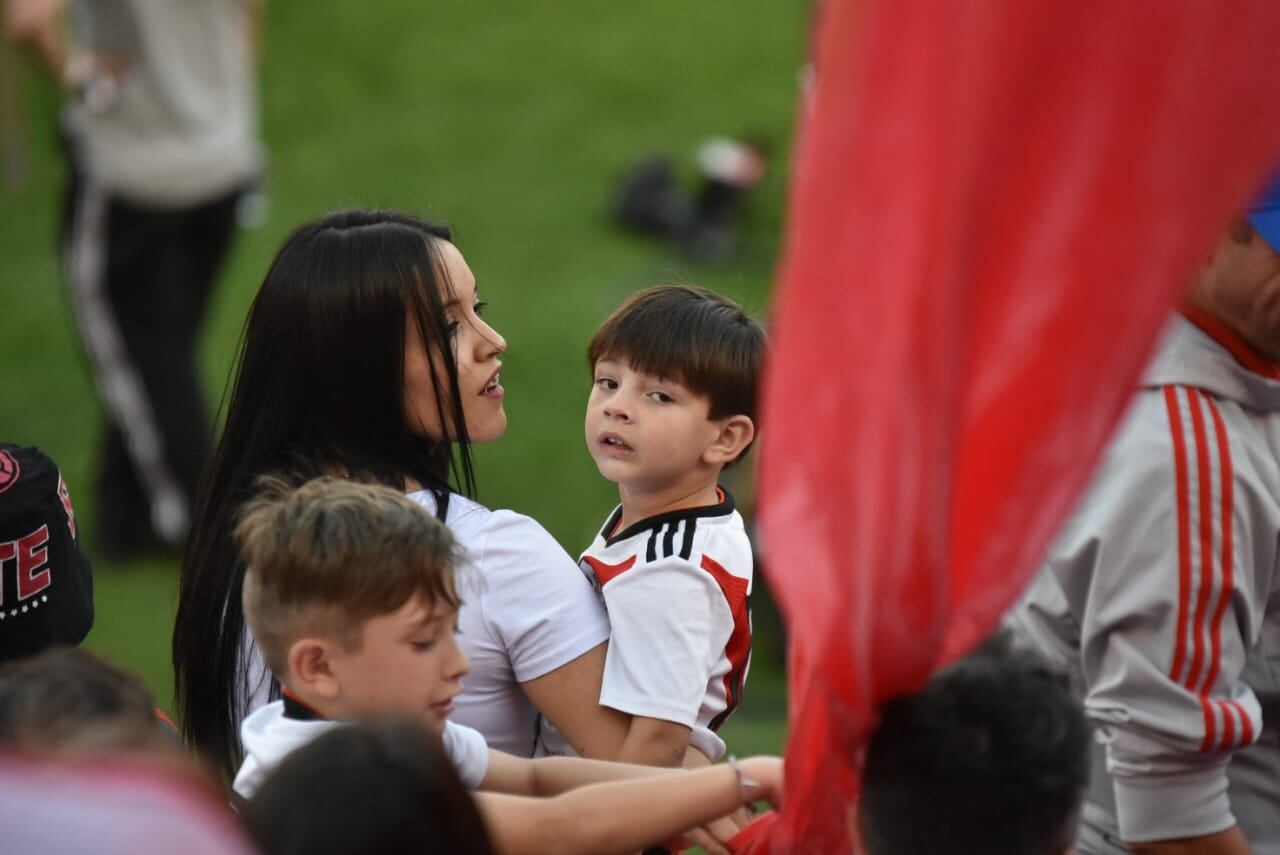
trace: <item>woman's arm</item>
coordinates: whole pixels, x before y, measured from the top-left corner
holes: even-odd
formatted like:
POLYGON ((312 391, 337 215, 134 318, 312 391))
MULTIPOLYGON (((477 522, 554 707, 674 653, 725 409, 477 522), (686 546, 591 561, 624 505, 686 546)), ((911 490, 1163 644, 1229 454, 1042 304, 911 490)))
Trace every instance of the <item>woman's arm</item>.
POLYGON ((570 743, 580 756, 605 760, 617 759, 631 728, 631 716, 599 704, 607 641, 550 672, 520 685, 530 700, 570 743))
POLYGON ((648 769, 646 777, 589 785, 550 799, 533 799, 489 793, 475 793, 476 801, 498 852, 507 855, 632 853, 675 837, 683 832, 733 811, 747 801, 766 799, 776 804, 782 793, 783 767, 780 758, 760 757, 746 759, 739 764, 743 778, 729 765, 682 773, 648 769))

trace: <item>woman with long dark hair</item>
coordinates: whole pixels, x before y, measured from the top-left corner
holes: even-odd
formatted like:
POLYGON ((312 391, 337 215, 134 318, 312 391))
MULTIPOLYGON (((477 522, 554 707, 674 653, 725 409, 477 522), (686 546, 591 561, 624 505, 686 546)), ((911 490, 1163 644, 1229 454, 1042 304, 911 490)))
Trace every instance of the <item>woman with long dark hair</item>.
POLYGON ((237 728, 244 715, 275 690, 245 629, 241 601, 244 567, 230 538, 235 515, 260 475, 281 472, 300 479, 335 473, 369 479, 405 490, 448 524, 469 555, 475 578, 459 616, 460 641, 473 669, 453 717, 483 732, 492 747, 527 756, 534 749, 539 711, 584 755, 611 756, 625 736, 628 719, 597 704, 609 624, 601 606, 571 558, 530 518, 508 511, 491 511, 454 489, 475 492, 470 444, 498 439, 506 429, 499 359, 507 344, 482 318, 474 277, 446 228, 395 212, 345 211, 302 225, 281 246, 250 309, 224 432, 212 462, 184 558, 173 651, 178 709, 187 741, 228 777, 239 760, 237 728))

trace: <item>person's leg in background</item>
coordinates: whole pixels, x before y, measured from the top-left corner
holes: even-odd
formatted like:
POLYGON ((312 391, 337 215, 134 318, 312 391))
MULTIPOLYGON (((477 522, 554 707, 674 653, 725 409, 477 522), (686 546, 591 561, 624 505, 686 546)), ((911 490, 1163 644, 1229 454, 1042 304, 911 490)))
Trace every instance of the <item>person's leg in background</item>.
POLYGON ((110 197, 85 182, 73 196, 67 252, 68 276, 78 325, 104 406, 106 424, 97 490, 96 543, 104 558, 130 558, 154 547, 180 548, 187 532, 201 470, 210 450, 211 428, 196 367, 197 334, 216 271, 230 239, 234 201, 223 200, 187 209, 149 210, 110 197))

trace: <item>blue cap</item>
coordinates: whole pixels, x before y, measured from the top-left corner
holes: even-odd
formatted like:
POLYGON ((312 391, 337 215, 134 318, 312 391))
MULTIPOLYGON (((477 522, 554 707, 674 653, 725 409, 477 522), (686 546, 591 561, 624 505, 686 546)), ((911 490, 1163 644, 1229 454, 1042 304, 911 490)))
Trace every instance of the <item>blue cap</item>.
POLYGON ((1274 250, 1280 253, 1280 171, 1270 177, 1268 182, 1246 211, 1245 216, 1253 227, 1274 250))

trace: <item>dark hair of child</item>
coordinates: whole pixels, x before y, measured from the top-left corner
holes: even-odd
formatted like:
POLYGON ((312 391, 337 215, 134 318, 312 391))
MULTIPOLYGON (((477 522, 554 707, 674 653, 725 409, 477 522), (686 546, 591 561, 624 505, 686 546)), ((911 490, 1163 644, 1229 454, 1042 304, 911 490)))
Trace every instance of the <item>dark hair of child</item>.
POLYGON ((860 806, 861 827, 869 855, 915 855, 929 851, 954 855, 1048 855, 1066 850, 1074 836, 1076 819, 1088 773, 1088 727, 1080 703, 1071 695, 1065 679, 1033 652, 1016 649, 1002 635, 936 675, 918 694, 895 699, 883 708, 881 722, 868 745, 860 806))
POLYGON ((419 725, 393 723, 346 726, 332 730, 287 756, 241 811, 250 833, 264 855, 396 855, 403 853, 447 852, 453 855, 489 855, 493 851, 477 808, 438 744, 419 725))
POLYGON ((601 359, 618 360, 643 373, 674 380, 710 401, 709 418, 714 420, 742 414, 756 422, 757 383, 766 346, 765 331, 733 301, 706 288, 688 285, 657 285, 635 293, 610 314, 593 336, 587 348, 588 367, 592 369, 601 359))

